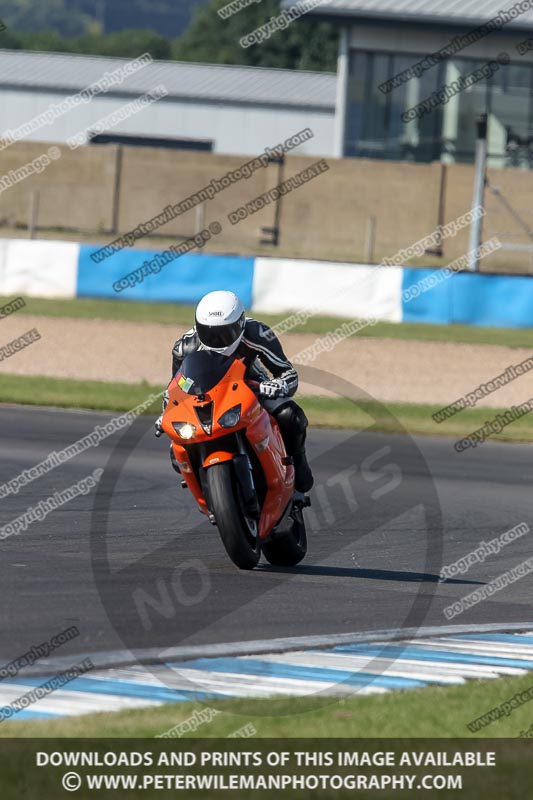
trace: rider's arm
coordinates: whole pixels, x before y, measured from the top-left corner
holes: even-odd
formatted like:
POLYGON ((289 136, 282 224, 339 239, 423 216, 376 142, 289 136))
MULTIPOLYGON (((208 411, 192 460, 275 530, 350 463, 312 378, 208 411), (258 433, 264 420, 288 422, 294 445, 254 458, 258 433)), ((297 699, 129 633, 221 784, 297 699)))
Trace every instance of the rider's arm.
POLYGON ((186 332, 181 338, 176 341, 172 350, 172 371, 171 380, 179 370, 185 357, 198 349, 199 343, 198 337, 194 328, 186 332))
POLYGON ((294 395, 298 387, 298 375, 292 364, 286 356, 279 340, 271 328, 265 324, 248 318, 244 336, 242 341, 251 349, 255 351, 259 359, 275 378, 285 381, 288 389, 288 396, 294 395))
MULTIPOLYGON (((179 370, 186 355, 195 351, 199 345, 198 337, 194 328, 187 331, 181 338, 176 341, 172 350, 172 368, 171 381, 179 370)), ((164 391, 162 406, 162 413, 155 423, 156 437, 161 436, 162 430, 161 424, 164 412, 168 403, 169 398, 168 389, 164 391)))

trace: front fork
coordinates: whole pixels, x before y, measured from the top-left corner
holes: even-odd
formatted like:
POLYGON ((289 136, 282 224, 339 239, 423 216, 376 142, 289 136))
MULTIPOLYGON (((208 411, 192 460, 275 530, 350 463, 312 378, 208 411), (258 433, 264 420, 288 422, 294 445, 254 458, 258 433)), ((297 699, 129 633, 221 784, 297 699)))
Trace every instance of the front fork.
POLYGON ((259 519, 261 513, 261 509, 253 480, 252 466, 249 458, 246 453, 239 453, 233 457, 233 464, 238 483, 240 487, 241 491, 244 509, 247 516, 251 516, 255 519, 259 519))
MULTIPOLYGON (((236 438, 238 446, 238 452, 232 455, 228 454, 227 460, 232 462, 236 478, 240 491, 240 498, 246 516, 259 520, 261 513, 261 508, 255 487, 253 477, 252 465, 243 443, 241 434, 237 433, 236 438)), ((209 506, 211 501, 207 497, 207 482, 205 477, 206 471, 209 467, 202 467, 200 471, 200 479, 202 490, 209 506)), ((205 463, 206 457, 205 452, 200 451, 202 462, 205 463)))

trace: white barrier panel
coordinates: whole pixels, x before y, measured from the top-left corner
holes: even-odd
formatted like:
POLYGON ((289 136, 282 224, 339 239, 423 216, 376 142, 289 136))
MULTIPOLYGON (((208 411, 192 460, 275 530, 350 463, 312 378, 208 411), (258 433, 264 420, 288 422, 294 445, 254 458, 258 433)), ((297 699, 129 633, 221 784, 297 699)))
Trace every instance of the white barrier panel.
POLYGON ((8 245, 10 240, 6 239, 0 239, 0 294, 6 294, 8 293, 3 291, 5 270, 6 270, 8 245))
POLYGON ((0 257, 3 261, 3 266, 0 266, 0 295, 22 294, 28 296, 56 298, 71 298, 76 297, 79 243, 42 240, 31 241, 23 240, 5 240, 7 244, 2 255, 0 248, 0 257))
POLYGON ((270 313, 296 311, 309 307, 317 307, 317 313, 350 318, 375 318, 380 320, 398 322, 402 321, 402 267, 377 268, 373 266, 314 261, 267 258, 257 258, 255 262, 253 286, 253 311, 270 313))

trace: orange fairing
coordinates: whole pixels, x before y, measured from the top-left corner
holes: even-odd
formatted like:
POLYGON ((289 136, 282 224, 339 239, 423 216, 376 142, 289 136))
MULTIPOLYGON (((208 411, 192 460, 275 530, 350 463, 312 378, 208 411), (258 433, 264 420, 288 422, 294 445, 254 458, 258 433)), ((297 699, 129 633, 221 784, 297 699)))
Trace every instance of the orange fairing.
POLYGON ((217 451, 205 457, 202 467, 207 468, 210 466, 227 461, 231 461, 233 457, 232 453, 224 451, 217 451))
POLYGON ((203 492, 188 451, 192 445, 209 444, 206 455, 201 459, 201 466, 207 468, 232 459, 238 452, 235 439, 226 439, 221 445, 230 443, 229 449, 217 446, 217 439, 243 430, 263 468, 267 489, 259 522, 259 535, 262 539, 269 534, 281 517, 292 496, 294 485, 294 467, 286 464, 286 453, 279 428, 275 421, 260 405, 255 394, 245 380, 245 364, 239 360, 235 360, 223 378, 208 392, 200 396, 188 393, 181 389, 175 377, 168 387, 169 401, 162 420, 162 427, 171 439, 174 455, 180 466, 182 475, 203 513, 208 512, 203 492), (241 405, 239 422, 230 428, 221 426, 218 421, 224 414, 241 405), (174 430, 173 423, 190 423, 185 433, 190 433, 193 425, 195 430, 190 438, 184 439, 174 430), (207 409, 212 402, 212 429, 202 424, 202 409, 207 409))

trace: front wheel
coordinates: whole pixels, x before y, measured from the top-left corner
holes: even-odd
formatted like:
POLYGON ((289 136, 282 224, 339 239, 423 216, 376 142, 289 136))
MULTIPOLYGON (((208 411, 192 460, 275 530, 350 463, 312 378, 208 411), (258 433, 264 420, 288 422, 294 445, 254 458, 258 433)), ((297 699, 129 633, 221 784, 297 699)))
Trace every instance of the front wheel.
POLYGON ((239 491, 231 462, 225 462, 208 468, 206 476, 208 493, 211 505, 210 511, 214 514, 217 526, 224 546, 228 555, 235 565, 241 569, 253 569, 258 563, 261 552, 257 522, 245 516, 239 501, 239 491))
POLYGON ((301 562, 305 556, 307 551, 307 541, 306 530, 302 511, 298 510, 291 515, 292 523, 291 528, 270 541, 263 544, 263 553, 270 564, 277 566, 294 566, 301 562))

